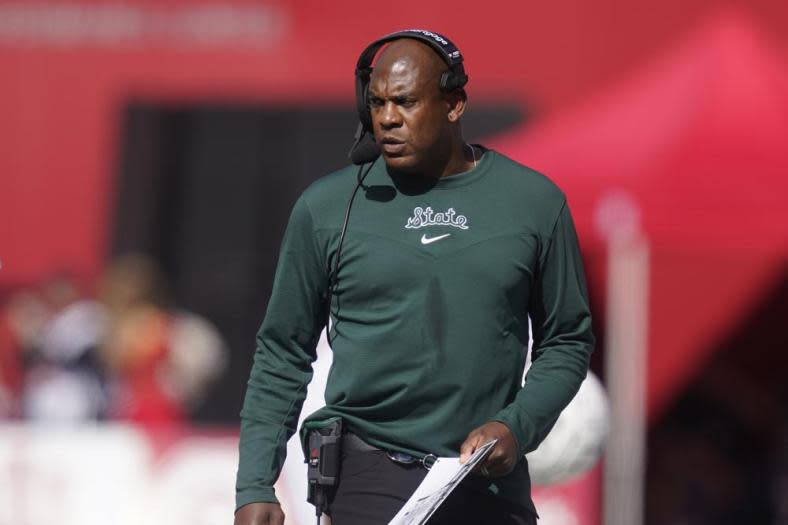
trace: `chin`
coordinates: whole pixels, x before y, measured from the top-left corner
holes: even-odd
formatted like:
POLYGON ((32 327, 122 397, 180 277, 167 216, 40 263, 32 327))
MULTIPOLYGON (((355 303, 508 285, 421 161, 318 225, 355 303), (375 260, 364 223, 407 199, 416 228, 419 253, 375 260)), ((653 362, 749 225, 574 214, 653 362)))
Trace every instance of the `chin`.
POLYGON ((416 172, 418 165, 414 158, 410 156, 388 156, 383 153, 382 156, 388 168, 396 171, 405 173, 416 172))

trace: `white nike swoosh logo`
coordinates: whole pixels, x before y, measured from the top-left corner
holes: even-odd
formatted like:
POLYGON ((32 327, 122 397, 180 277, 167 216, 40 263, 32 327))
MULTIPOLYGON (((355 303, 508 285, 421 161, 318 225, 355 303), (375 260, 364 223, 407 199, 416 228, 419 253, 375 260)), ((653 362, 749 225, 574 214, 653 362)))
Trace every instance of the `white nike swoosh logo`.
POLYGON ((425 245, 428 244, 432 243, 452 235, 449 233, 438 236, 429 238, 424 233, 421 238, 421 243, 425 245))

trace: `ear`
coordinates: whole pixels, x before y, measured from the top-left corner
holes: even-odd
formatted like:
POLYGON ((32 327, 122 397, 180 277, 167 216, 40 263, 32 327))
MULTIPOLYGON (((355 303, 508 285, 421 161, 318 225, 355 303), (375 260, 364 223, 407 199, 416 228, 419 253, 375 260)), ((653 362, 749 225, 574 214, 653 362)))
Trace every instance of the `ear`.
POLYGON ((448 112, 447 117, 450 123, 458 122, 465 110, 467 99, 467 95, 463 89, 457 89, 447 94, 446 101, 447 99, 448 112))

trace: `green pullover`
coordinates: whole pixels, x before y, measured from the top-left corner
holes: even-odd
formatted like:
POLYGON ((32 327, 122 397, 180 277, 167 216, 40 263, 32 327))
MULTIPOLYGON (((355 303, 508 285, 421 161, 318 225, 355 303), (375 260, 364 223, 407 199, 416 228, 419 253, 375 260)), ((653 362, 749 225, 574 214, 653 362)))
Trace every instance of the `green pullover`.
MULTIPOLYGON (((342 416, 348 429, 375 446, 416 455, 456 456, 468 432, 489 420, 501 421, 514 433, 521 456, 537 447, 585 378, 594 341, 582 263, 572 219, 563 194, 548 178, 488 149, 474 169, 439 179, 388 173, 381 158, 375 162, 353 202, 339 263, 338 280, 331 301, 333 363, 325 392, 326 405, 306 419, 314 422, 342 416), (532 362, 523 387, 522 380, 529 334, 529 315, 532 322, 532 362)), ((287 441, 294 432, 312 372, 316 343, 325 323, 328 276, 334 266, 346 206, 356 184, 358 169, 350 166, 312 183, 294 206, 282 244, 270 302, 257 338, 257 348, 241 415, 240 460, 237 481, 237 508, 251 502, 276 502, 273 486, 283 465, 287 441)), ((469 482, 533 510, 527 466, 524 458, 510 475, 496 479, 471 477, 469 482)))

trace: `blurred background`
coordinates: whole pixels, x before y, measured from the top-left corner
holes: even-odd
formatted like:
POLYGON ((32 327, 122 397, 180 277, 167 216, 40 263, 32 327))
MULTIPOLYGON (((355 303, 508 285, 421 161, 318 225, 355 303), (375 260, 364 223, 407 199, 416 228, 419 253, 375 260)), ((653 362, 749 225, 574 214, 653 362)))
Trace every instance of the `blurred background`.
MULTIPOLYGON (((594 460, 552 468, 535 493, 545 525, 788 524, 788 514, 788 128, 788 3, 781 0, 564 1, 560 2, 400 0, 394 4, 305 0, 81 1, 0 1, 0 525, 59 523, 229 523, 232 517, 239 411, 286 221, 297 195, 313 180, 345 165, 355 126, 353 71, 359 52, 373 39, 395 30, 418 26, 446 33, 465 55, 470 103, 464 122, 466 136, 549 175, 566 193, 580 235, 599 343, 591 368, 607 389, 608 406, 566 432, 557 459, 582 450, 594 460), (602 459, 594 451, 602 435, 610 436, 602 459)), ((301 459, 291 452, 279 491, 292 525, 314 519, 302 500, 301 459)), ((319 377, 307 405, 321 402, 319 377)), ((322 342, 318 373, 331 360, 322 342)))

